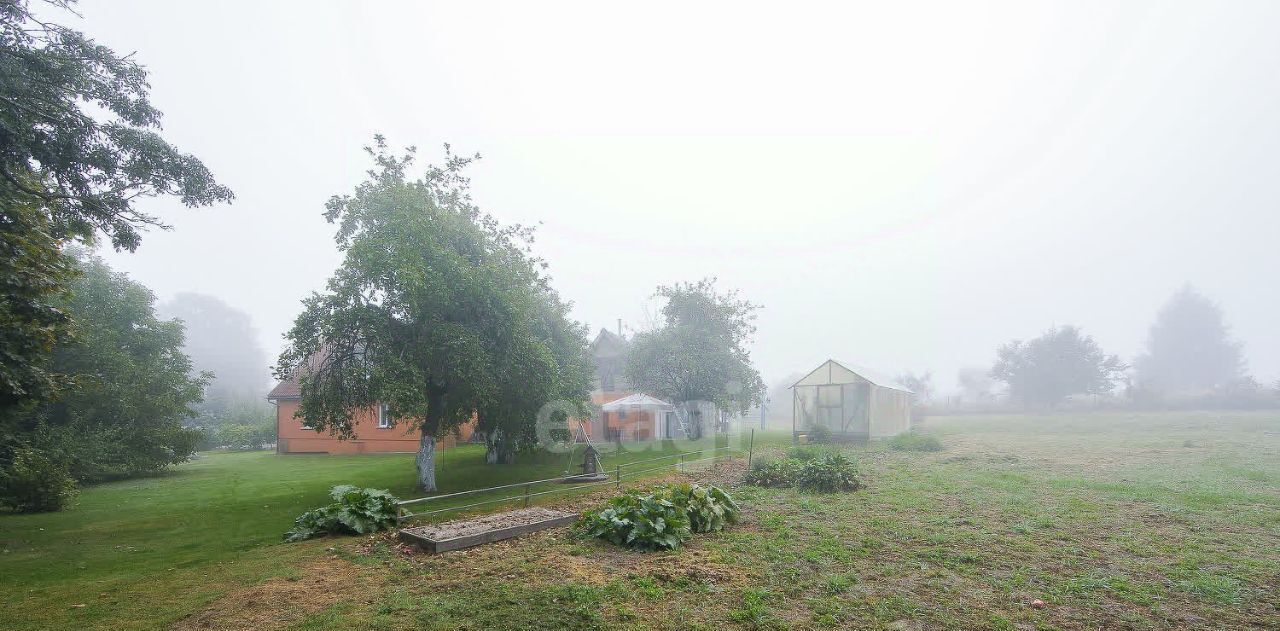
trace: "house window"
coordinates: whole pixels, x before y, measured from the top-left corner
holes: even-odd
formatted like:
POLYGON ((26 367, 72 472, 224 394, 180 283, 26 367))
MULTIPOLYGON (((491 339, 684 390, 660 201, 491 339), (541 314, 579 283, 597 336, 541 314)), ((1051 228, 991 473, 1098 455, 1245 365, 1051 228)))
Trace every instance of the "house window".
POLYGON ((391 428, 393 419, 389 413, 387 404, 381 404, 378 409, 378 420, 377 427, 381 429, 391 428))
POLYGON ((626 420, 627 414, 625 409, 619 409, 617 413, 617 416, 618 420, 626 420))

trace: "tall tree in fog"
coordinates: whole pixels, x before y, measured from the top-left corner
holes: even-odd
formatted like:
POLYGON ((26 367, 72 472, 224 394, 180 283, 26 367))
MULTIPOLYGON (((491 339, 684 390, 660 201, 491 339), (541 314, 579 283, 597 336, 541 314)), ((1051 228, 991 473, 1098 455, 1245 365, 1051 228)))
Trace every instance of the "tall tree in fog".
POLYGON ((1015 340, 1000 347, 997 351, 997 360, 991 371, 992 377, 1007 384, 1012 397, 1032 406, 1053 406, 1074 394, 1104 394, 1110 392, 1127 369, 1117 356, 1105 354, 1091 337, 1083 334, 1076 326, 1054 327, 1039 337, 1025 342, 1015 340))
POLYGON ((147 73, 131 56, 120 56, 77 31, 32 17, 27 0, 5 0, 0 6, 0 289, 0 419, 50 399, 67 379, 48 366, 53 347, 71 331, 67 314, 55 306, 70 285, 73 264, 59 248, 70 241, 88 242, 103 234, 117 250, 135 250, 143 227, 163 225, 134 206, 138 198, 171 194, 190 207, 231 200, 231 191, 217 184, 201 161, 172 147, 157 132, 162 114, 149 103, 147 73))
POLYGON ((965 367, 958 370, 957 379, 964 400, 975 402, 982 402, 990 400, 992 396, 993 381, 989 369, 973 367, 965 367))
POLYGON ((1232 339, 1219 306, 1187 285, 1175 293, 1159 312, 1149 332, 1145 352, 1135 360, 1136 381, 1139 387, 1168 392, 1205 390, 1232 385, 1244 376, 1244 363, 1241 344, 1232 339))
POLYGON ((913 392, 915 396, 915 403, 923 405, 930 403, 932 399, 934 387, 931 371, 925 371, 918 374, 908 371, 898 377, 898 382, 913 392))
MULTIPOLYGON (((663 324, 655 330, 639 333, 633 338, 625 369, 628 381, 639 389, 677 403, 707 401, 734 412, 745 412, 760 402, 764 390, 762 378, 752 364, 747 347, 755 331, 754 318, 759 306, 739 298, 736 291, 719 292, 713 278, 694 282, 658 287, 656 295, 666 300, 661 312, 663 324)), ((693 433, 695 438, 701 431, 701 419, 695 419, 693 433)))
MULTIPOLYGON (((345 257, 322 291, 306 299, 275 370, 282 380, 300 370, 301 402, 298 415, 314 428, 350 438, 355 411, 383 403, 396 424, 411 424, 421 432, 417 463, 420 486, 435 491, 435 441, 480 413, 484 415, 522 414, 573 388, 561 388, 554 380, 563 370, 560 350, 586 347, 584 330, 562 317, 567 311, 541 275, 545 265, 529 253, 530 229, 502 226, 472 203, 463 170, 471 160, 450 155, 444 167, 429 167, 423 177, 412 179, 406 174, 413 161, 413 150, 401 158, 390 154, 380 136, 369 150, 376 165, 352 195, 334 196, 327 204, 326 218, 338 226, 335 241, 345 257), (514 407, 503 389, 518 386, 527 398, 514 407), (560 346, 546 336, 562 334, 580 339, 560 346), (550 334, 541 324, 560 329, 550 334)), ((505 419, 485 418, 490 427, 512 429, 505 419)), ((522 422, 534 425, 537 418, 521 416, 522 422)))
POLYGON ((269 360, 260 345, 249 315, 212 296, 184 291, 161 305, 158 310, 166 318, 176 318, 182 321, 186 330, 184 351, 192 360, 196 371, 212 373, 213 378, 206 390, 207 402, 262 401, 269 383, 269 360))

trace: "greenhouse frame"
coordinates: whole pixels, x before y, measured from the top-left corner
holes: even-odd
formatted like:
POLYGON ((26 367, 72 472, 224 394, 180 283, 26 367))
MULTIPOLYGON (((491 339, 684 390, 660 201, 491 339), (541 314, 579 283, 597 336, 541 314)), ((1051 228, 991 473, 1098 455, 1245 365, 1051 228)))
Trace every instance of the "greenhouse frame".
POLYGON ((855 364, 828 359, 791 387, 793 394, 793 440, 798 441, 819 426, 825 427, 836 441, 865 440, 892 436, 910 430, 911 399, 914 395, 908 388, 855 364))

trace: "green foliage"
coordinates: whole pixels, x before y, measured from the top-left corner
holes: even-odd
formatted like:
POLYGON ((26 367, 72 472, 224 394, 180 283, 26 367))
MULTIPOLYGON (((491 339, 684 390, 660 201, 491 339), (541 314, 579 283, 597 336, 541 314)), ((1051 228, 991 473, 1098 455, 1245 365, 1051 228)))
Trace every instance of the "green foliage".
POLYGON ((303 397, 299 414, 313 428, 351 437, 354 411, 385 403, 392 418, 421 427, 426 437, 419 450, 419 480, 424 489, 435 489, 433 437, 442 436, 478 414, 482 431, 516 450, 535 436, 537 413, 547 401, 568 400, 574 412, 584 412, 591 376, 584 328, 568 318, 568 309, 542 276, 543 263, 529 253, 532 230, 521 226, 503 227, 471 202, 468 180, 461 173, 472 160, 450 155, 444 167, 429 167, 423 177, 411 180, 407 174, 414 158, 412 150, 400 158, 389 154, 385 140, 379 136, 368 150, 377 166, 352 195, 334 196, 327 205, 326 219, 338 226, 335 241, 346 257, 323 291, 306 299, 275 370, 281 380, 298 375, 303 397))
POLYGON ((798 487, 806 490, 820 492, 832 492, 853 491, 860 487, 856 465, 851 459, 841 453, 829 453, 806 462, 800 466, 795 478, 798 487))
POLYGON ((652 493, 642 494, 634 490, 611 499, 605 509, 584 514, 576 528, 581 536, 604 539, 616 545, 647 551, 677 548, 692 536, 689 518, 684 508, 678 505, 672 500, 670 492, 659 489, 652 493))
POLYGON ((392 528, 396 525, 398 499, 385 490, 364 489, 349 485, 338 485, 331 490, 332 504, 305 512, 296 519, 294 528, 284 534, 284 542, 296 542, 328 534, 367 534, 392 528))
POLYGON ((670 486, 670 492, 674 503, 684 508, 688 516, 690 528, 694 533, 717 532, 723 530, 728 525, 737 523, 740 515, 740 509, 727 492, 715 486, 706 487, 696 484, 683 483, 670 486))
POLYGON ((74 269, 60 250, 58 241, 50 234, 48 217, 32 204, 14 203, 0 209, 0 359, 0 429, 38 404, 53 397, 66 380, 50 368, 48 361, 54 346, 68 335, 69 317, 54 304, 74 275, 74 269))
POLYGON ((787 450, 787 457, 799 461, 807 461, 815 459, 828 452, 827 449, 820 447, 799 445, 801 446, 795 446, 787 450))
POLYGON ((191 360, 182 352, 183 332, 180 322, 157 320, 153 309, 154 297, 147 288, 112 270, 97 257, 73 250, 71 255, 78 257, 81 274, 73 283, 72 290, 58 305, 76 321, 76 338, 55 349, 50 366, 60 374, 78 375, 56 404, 41 407, 31 416, 35 423, 26 434, 28 443, 59 461, 69 463, 72 475, 80 481, 94 481, 147 473, 184 461, 196 448, 201 432, 183 427, 183 421, 193 414, 191 406, 201 399, 205 376, 191 377, 191 360))
POLYGON ((123 57, 76 31, 50 22, 48 16, 35 20, 26 1, 0 2, 0 139, 0 352, 0 421, 52 400, 66 376, 47 366, 54 346, 68 334, 68 317, 52 302, 65 291, 72 275, 60 247, 70 241, 90 242, 101 231, 117 249, 136 250, 142 227, 163 224, 136 209, 136 199, 173 194, 189 207, 229 201, 233 193, 216 183, 203 163, 168 144, 157 132, 162 114, 149 103, 146 71, 132 56, 123 57))
POLYGON ((811 428, 807 433, 808 439, 811 443, 822 444, 828 444, 832 442, 832 432, 827 426, 819 424, 811 428))
POLYGON ((1053 406, 1073 394, 1104 394, 1110 392, 1127 367, 1114 355, 1105 355, 1092 337, 1082 334, 1076 326, 1054 327, 1041 336, 1028 342, 1014 341, 1000 347, 997 352, 997 360, 991 371, 992 377, 1008 384, 1011 395, 1029 405, 1053 406))
POLYGON ((743 479, 745 483, 756 486, 777 488, 798 487, 807 490, 822 492, 851 491, 859 488, 856 464, 843 453, 826 449, 794 448, 789 451, 789 457, 777 460, 756 461, 743 479))
POLYGON ((706 487, 696 484, 675 484, 655 487, 646 493, 632 490, 611 499, 605 508, 584 514, 575 529, 580 536, 604 539, 618 545, 646 551, 677 548, 690 538, 693 533, 717 532, 738 521, 741 510, 726 491, 714 486, 706 487))
POLYGON ((211 441, 215 446, 235 450, 256 450, 263 449, 275 440, 275 426, 273 422, 252 424, 232 423, 219 425, 214 431, 214 435, 211 441))
POLYGON ((747 347, 755 329, 753 322, 759 306, 738 298, 737 292, 718 292, 713 279, 659 287, 655 295, 667 300, 662 312, 664 321, 662 327, 654 331, 637 334, 632 341, 625 370, 628 381, 638 389, 677 402, 710 401, 727 410, 743 412, 759 403, 764 387, 760 376, 752 364, 747 347))
POLYGON ((65 466, 30 448, 20 448, 13 452, 12 462, 0 467, 0 506, 18 512, 44 512, 62 510, 76 495, 75 483, 65 466))
POLYGON ((787 458, 776 460, 763 460, 754 462, 751 469, 744 479, 745 483, 756 486, 777 488, 794 486, 801 460, 787 458))
POLYGON ((905 432, 889 438, 885 443, 892 449, 902 451, 936 452, 944 450, 940 440, 935 436, 913 432, 905 432))

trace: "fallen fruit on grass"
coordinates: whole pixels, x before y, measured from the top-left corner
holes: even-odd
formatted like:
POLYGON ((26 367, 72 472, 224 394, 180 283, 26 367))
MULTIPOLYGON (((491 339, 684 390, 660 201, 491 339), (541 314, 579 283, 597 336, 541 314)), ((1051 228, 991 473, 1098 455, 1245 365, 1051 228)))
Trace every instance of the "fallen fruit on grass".
POLYGON ((1044 608, 1046 605, 1045 601, 1038 599, 1034 599, 1030 602, 1030 606, 1037 609, 1044 608))

